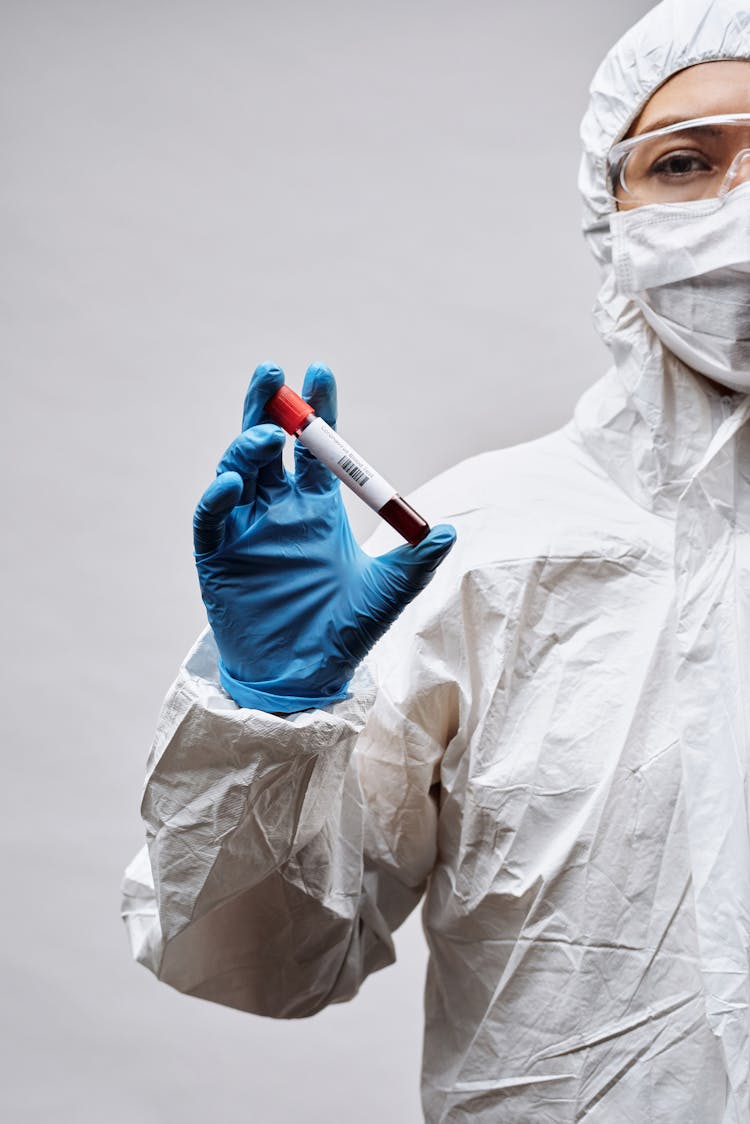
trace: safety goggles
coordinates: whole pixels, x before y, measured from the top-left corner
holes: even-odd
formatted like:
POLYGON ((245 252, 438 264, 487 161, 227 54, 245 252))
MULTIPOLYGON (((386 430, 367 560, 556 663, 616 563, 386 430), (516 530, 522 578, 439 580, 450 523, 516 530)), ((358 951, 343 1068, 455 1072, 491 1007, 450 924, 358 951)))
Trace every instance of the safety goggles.
POLYGON ((611 196, 620 203, 629 204, 680 203, 723 196, 745 179, 750 179, 750 113, 711 116, 679 122, 617 143, 611 149, 608 158, 608 179, 611 196))

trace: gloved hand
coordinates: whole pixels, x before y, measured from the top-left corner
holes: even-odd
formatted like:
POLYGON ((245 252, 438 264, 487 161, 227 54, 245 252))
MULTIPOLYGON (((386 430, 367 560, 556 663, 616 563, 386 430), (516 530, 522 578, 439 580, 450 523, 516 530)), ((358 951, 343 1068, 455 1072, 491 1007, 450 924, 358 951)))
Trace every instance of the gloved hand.
MULTIPOLYGON (((240 706, 285 714, 346 698, 347 685, 357 665, 415 595, 426 586, 456 538, 451 526, 435 526, 418 546, 403 545, 375 559, 362 552, 352 534, 336 477, 297 442, 294 475, 287 474, 282 462, 283 430, 269 422, 263 406, 285 381, 281 369, 265 364, 255 370, 245 401, 242 433, 229 447, 218 466, 216 478, 201 498, 194 517, 195 558, 204 602, 220 655, 219 669, 222 685, 240 706)), ((335 425, 336 391, 333 375, 326 367, 309 367, 301 394, 330 425, 335 425)))

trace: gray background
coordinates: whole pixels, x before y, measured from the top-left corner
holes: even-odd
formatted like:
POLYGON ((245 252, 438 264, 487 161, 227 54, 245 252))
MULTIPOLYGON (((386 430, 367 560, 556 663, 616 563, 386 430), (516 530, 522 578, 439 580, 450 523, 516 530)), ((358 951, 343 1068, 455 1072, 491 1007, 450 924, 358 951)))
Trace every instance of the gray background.
MULTIPOLYGON (((417 1121, 424 946, 416 914, 398 934, 399 964, 367 981, 357 1001, 298 1024, 262 1020, 181 997, 132 964, 118 915, 120 870, 143 839, 137 811, 144 763, 162 694, 204 619, 190 556, 191 510, 237 426, 248 375, 258 361, 274 359, 297 387, 309 360, 326 360, 340 376, 341 432, 404 491, 474 451, 530 439, 566 421, 577 395, 605 369, 606 357, 589 323, 596 278, 579 234, 577 129, 592 71, 610 43, 650 5, 645 0, 358 2, 7 0, 1 4, 2 163, 3 549, 3 978, 2 1112, 5 1120, 80 1124, 329 1121, 417 1121)), ((365 536, 375 518, 355 507, 354 528, 365 536)))

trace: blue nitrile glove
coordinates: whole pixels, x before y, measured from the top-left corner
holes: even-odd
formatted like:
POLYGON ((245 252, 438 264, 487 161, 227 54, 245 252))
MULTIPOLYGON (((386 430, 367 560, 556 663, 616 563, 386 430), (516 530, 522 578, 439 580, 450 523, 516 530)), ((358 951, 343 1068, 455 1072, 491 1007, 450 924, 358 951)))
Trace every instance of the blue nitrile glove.
MULTIPOLYGON (((336 477, 297 442, 295 450, 295 475, 287 474, 281 461, 285 432, 269 422, 263 406, 284 381, 282 370, 265 364, 255 370, 245 401, 242 434, 232 443, 219 464, 216 478, 199 501, 194 520, 195 556, 203 599, 220 654, 219 669, 222 686, 240 706, 284 714, 344 699, 353 670, 410 601, 425 587, 454 542, 456 532, 448 525, 436 526, 417 547, 403 545, 376 559, 363 552, 352 535, 336 477)), ((301 394, 330 425, 335 425, 336 389, 332 373, 325 367, 309 367, 301 394)))

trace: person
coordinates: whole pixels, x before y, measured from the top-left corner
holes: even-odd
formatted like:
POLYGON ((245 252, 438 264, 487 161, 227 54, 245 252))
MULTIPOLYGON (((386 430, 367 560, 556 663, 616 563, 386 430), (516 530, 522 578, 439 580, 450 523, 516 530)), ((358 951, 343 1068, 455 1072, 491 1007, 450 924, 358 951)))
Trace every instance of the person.
MULTIPOLYGON (((750 858, 748 804, 750 582, 750 10, 736 0, 664 0, 619 41, 596 72, 582 129, 585 233, 603 272, 595 319, 614 359, 611 371, 583 395, 568 426, 537 441, 470 459, 425 485, 414 504, 446 519, 420 546, 370 557, 352 540, 333 478, 300 450, 293 480, 279 462, 280 432, 264 421, 263 403, 284 378, 274 367, 261 367, 250 384, 242 436, 230 447, 196 513, 196 558, 211 628, 197 641, 167 698, 150 758, 143 808, 149 843, 126 873, 124 908, 135 956, 173 988, 243 1010, 289 1019, 353 997, 366 975, 394 960, 392 933, 421 899, 429 954, 423 1075, 423 1110, 429 1122, 580 1121, 724 1124, 750 1120, 750 858)), ((304 391, 329 421, 336 413, 331 372, 313 367, 304 391)))

